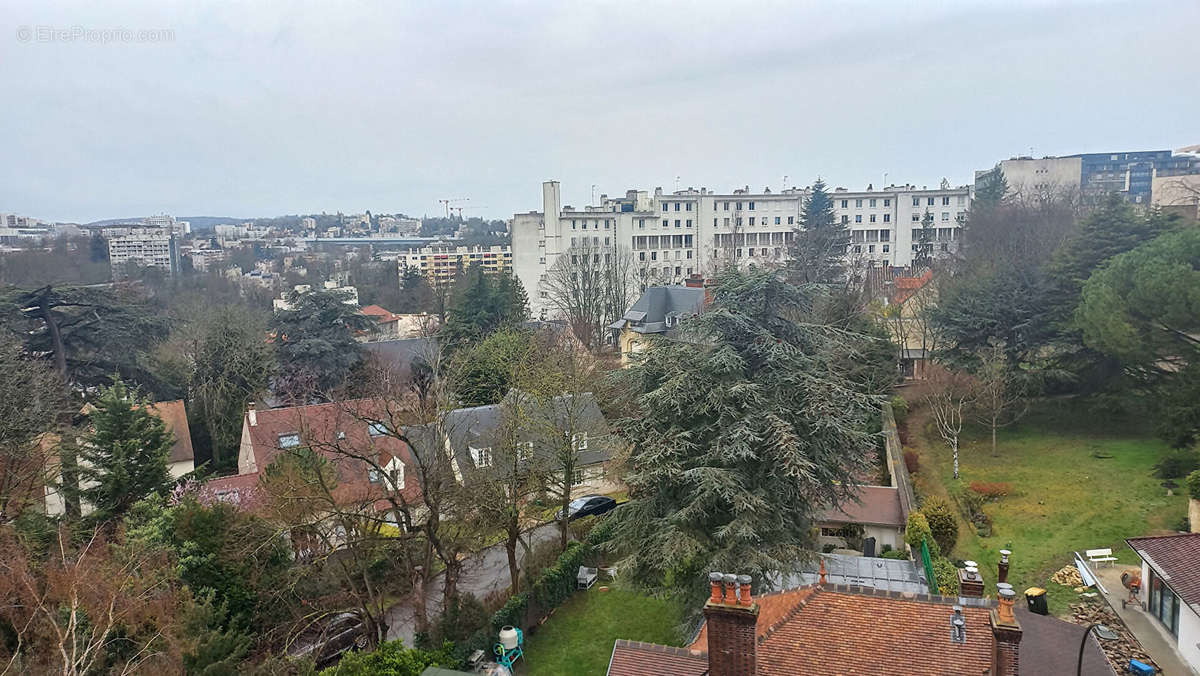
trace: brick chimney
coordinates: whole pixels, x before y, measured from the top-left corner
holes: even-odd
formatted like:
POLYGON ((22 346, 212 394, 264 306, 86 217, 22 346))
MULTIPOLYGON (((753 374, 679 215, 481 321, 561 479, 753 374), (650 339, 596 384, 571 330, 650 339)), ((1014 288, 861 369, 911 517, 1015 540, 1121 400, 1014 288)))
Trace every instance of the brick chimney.
POLYGON ((1019 676, 1019 646, 1022 636, 1022 630, 1014 614, 1013 609, 1016 593, 1009 585, 999 588, 999 607, 991 611, 991 626, 995 640, 995 676, 1019 676))
POLYGON ((1007 578, 1009 570, 1009 558, 1011 554, 1011 551, 1006 549, 1001 549, 1000 552, 1001 558, 998 567, 998 582, 1002 583, 1007 582, 1007 578))
POLYGON ((975 598, 982 598, 984 593, 984 584, 983 579, 978 570, 976 563, 972 561, 965 561, 966 567, 958 570, 959 594, 962 597, 975 598))
POLYGON ((709 575, 711 594, 703 609, 707 624, 707 635, 709 666, 709 676, 755 676, 757 670, 756 655, 757 642, 756 631, 759 609, 751 594, 751 577, 744 575, 740 576, 714 572, 709 575))

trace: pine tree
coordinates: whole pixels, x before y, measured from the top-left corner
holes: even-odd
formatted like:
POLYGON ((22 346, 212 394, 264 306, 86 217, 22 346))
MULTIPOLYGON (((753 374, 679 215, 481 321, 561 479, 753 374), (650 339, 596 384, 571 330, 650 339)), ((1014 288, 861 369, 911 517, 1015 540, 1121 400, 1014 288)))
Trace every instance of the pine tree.
POLYGON ((685 326, 684 340, 656 342, 634 365, 615 376, 637 400, 636 411, 618 426, 633 447, 628 478, 631 499, 618 514, 616 549, 632 553, 631 575, 644 584, 693 592, 702 571, 727 570, 748 573, 769 584, 769 574, 791 569, 816 546, 811 531, 818 513, 845 498, 845 489, 868 461, 873 444, 867 423, 877 412, 873 398, 860 393, 845 372, 843 356, 849 351, 840 331, 808 322, 809 296, 771 271, 729 272, 720 275, 711 308, 685 326))
POLYGON ((999 205, 1008 192, 1009 188, 1002 169, 998 166, 983 174, 977 179, 975 194, 972 205, 974 209, 981 209, 991 208, 999 205))
POLYGON ((103 390, 88 418, 91 429, 79 451, 80 496, 95 509, 91 517, 100 523, 120 519, 136 502, 151 494, 164 492, 172 482, 166 466, 174 438, 162 420, 149 411, 150 401, 140 398, 136 391, 130 391, 119 379, 103 390))
POLYGON ((508 273, 489 275, 478 265, 469 268, 457 288, 442 335, 448 349, 453 350, 480 340, 502 328, 517 326, 528 318, 526 293, 518 279, 508 273))
POLYGON ((832 199, 824 182, 818 179, 814 184, 800 216, 800 228, 794 232, 791 250, 791 270, 793 280, 797 283, 809 283, 832 284, 841 281, 844 275, 844 260, 850 241, 850 233, 845 224, 838 222, 832 199))
POLYGON ((916 241, 918 248, 913 260, 913 265, 916 270, 922 270, 931 266, 933 258, 933 249, 936 238, 936 230, 933 226, 933 217, 931 212, 927 209, 922 217, 921 224, 916 241))

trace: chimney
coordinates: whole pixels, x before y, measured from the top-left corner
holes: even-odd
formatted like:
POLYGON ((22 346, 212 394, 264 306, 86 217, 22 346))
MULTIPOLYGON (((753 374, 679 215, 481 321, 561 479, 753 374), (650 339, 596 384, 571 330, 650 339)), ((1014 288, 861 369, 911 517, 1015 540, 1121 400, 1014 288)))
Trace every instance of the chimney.
POLYGON ((249 426, 253 427, 257 425, 257 418, 255 404, 253 401, 248 404, 247 414, 249 422, 249 426))
POLYGON ((998 590, 998 608, 991 611, 991 625, 995 641, 995 676, 1019 676, 1019 645, 1022 635, 1022 630, 1014 614, 1013 609, 1016 592, 1007 584, 998 590))
POLYGON ((1000 550, 1001 559, 998 565, 998 583, 1006 583, 1009 569, 1009 558, 1012 551, 1005 549, 1000 550))
POLYGON ((975 598, 982 598, 984 591, 984 583, 982 577, 979 573, 976 562, 972 561, 964 561, 966 567, 958 570, 959 594, 962 597, 975 598))
POLYGON ((756 659, 757 638, 756 631, 759 609, 751 594, 751 577, 744 575, 723 574, 715 572, 709 574, 711 590, 710 597, 703 610, 706 620, 709 663, 709 676, 755 676, 757 668, 756 659))

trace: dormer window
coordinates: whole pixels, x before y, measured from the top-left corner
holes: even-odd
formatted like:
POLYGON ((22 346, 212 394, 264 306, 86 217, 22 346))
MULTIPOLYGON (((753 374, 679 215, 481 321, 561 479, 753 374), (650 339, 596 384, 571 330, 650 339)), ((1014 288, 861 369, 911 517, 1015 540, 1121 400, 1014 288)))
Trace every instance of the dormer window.
POLYGON ((278 448, 292 448, 300 446, 300 437, 298 433, 282 434, 278 436, 278 448))
POLYGON ((571 439, 572 445, 576 451, 583 451, 588 449, 588 434, 586 431, 581 433, 573 434, 571 439))
POLYGON ((528 462, 532 460, 533 454, 534 444, 532 441, 518 443, 518 459, 523 462, 528 462))
POLYGON ((489 467, 493 464, 491 447, 481 447, 483 448, 468 447, 473 462, 477 468, 489 467))

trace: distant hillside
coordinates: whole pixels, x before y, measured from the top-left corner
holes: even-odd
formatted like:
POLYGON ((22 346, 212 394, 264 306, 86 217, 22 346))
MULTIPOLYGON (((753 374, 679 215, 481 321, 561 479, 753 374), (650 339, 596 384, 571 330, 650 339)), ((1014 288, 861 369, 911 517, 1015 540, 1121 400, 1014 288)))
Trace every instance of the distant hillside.
MULTIPOLYGON (((253 220, 248 218, 200 216, 177 216, 176 219, 190 222, 193 231, 202 230, 211 230, 216 224, 238 224, 253 220)), ((85 224, 89 226, 104 226, 122 223, 140 222, 145 216, 124 218, 108 219, 85 224)))

